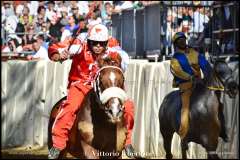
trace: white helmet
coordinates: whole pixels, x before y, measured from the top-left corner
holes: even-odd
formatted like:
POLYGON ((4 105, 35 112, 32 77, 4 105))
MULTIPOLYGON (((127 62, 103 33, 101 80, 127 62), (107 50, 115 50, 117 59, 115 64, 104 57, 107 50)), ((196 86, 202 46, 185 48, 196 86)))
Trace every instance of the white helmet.
POLYGON ((91 28, 89 29, 87 38, 89 39, 87 40, 100 41, 107 41, 109 37, 108 36, 108 31, 107 27, 101 24, 97 24, 95 25, 91 28))

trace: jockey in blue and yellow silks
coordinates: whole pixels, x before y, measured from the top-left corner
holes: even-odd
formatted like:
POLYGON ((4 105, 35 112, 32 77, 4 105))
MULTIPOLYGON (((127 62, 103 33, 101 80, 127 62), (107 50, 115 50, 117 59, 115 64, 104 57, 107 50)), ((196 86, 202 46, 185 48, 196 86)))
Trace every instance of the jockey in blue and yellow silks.
POLYGON ((179 32, 174 35, 173 40, 174 45, 175 49, 175 52, 171 60, 171 71, 174 77, 173 86, 175 87, 179 87, 181 95, 182 104, 181 115, 181 121, 180 126, 178 132, 182 140, 186 136, 189 126, 189 109, 190 97, 192 93, 193 80, 197 78, 201 79, 201 73, 200 69, 201 69, 204 75, 204 77, 209 75, 211 67, 207 60, 205 59, 204 55, 200 54, 195 50, 192 48, 188 48, 186 44, 186 37, 184 33, 183 32, 179 32))

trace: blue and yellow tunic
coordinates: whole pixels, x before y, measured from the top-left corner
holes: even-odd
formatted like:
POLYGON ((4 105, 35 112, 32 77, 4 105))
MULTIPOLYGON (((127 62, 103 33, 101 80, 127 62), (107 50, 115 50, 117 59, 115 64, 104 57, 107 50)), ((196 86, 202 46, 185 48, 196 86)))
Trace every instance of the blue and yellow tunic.
POLYGON ((207 60, 205 59, 204 55, 198 53, 198 52, 191 48, 190 48, 185 52, 187 52, 186 54, 183 52, 176 52, 171 60, 171 66, 170 64, 172 74, 174 75, 174 86, 178 86, 180 83, 189 82, 191 78, 191 76, 195 76, 196 77, 201 78, 201 69, 204 75, 204 76, 208 76, 210 72, 211 67, 207 60))

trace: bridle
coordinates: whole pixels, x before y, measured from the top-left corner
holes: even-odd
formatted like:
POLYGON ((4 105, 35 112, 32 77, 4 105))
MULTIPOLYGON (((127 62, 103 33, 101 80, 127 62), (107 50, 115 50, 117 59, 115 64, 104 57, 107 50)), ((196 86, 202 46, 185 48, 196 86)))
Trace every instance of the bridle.
POLYGON ((216 82, 220 85, 214 86, 208 86, 207 88, 211 90, 218 91, 220 91, 225 92, 226 90, 225 86, 224 88, 225 83, 227 83, 232 77, 230 74, 227 78, 223 79, 226 81, 224 83, 221 78, 217 75, 215 69, 214 72, 214 76, 216 80, 216 82))
MULTIPOLYGON (((113 86, 114 87, 110 87, 104 90, 103 91, 100 87, 100 80, 99 78, 101 74, 101 70, 102 71, 109 68, 115 69, 119 70, 122 74, 123 75, 124 75, 123 71, 118 67, 114 66, 104 66, 98 70, 94 79, 95 79, 93 86, 94 87, 94 91, 96 94, 99 104, 104 107, 104 110, 109 110, 103 105, 107 103, 109 99, 115 97, 120 99, 122 103, 127 99, 127 95, 125 91, 122 88, 113 86)), ((124 76, 123 77, 124 79, 124 76)))

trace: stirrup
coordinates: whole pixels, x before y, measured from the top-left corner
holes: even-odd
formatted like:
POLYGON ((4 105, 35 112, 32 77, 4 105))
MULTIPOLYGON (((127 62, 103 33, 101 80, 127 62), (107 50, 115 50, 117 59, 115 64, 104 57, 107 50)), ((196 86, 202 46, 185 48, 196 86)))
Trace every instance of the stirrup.
POLYGON ((132 158, 136 157, 135 156, 134 150, 131 144, 130 144, 125 147, 125 152, 127 156, 127 157, 132 158))
POLYGON ((58 149, 54 147, 53 147, 49 150, 48 159, 57 159, 59 156, 61 151, 58 149))

